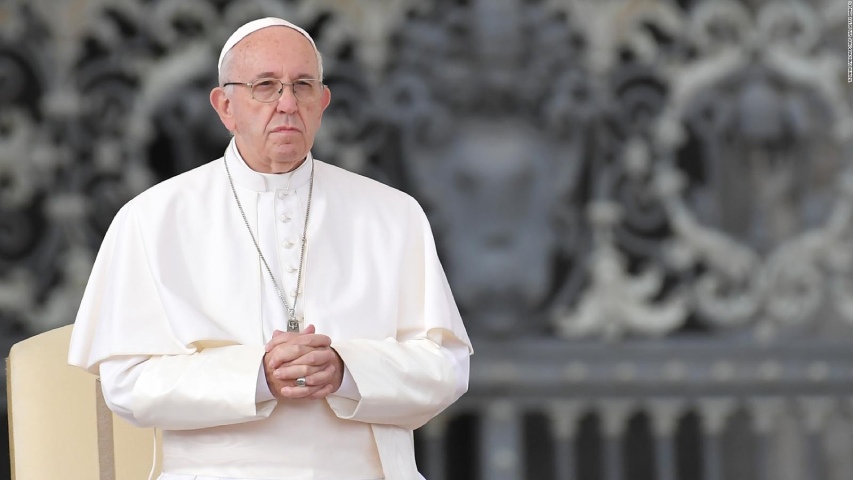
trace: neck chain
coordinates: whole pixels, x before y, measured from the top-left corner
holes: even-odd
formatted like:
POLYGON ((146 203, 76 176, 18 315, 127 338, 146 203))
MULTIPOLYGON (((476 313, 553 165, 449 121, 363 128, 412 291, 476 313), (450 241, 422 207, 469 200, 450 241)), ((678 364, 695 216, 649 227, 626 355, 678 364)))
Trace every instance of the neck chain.
MULTIPOLYGON (((311 205, 311 200, 313 195, 314 171, 313 158, 309 185, 309 189, 307 205, 301 242, 301 252, 297 278, 296 289, 292 307, 289 305, 281 289, 276 281, 271 269, 263 254, 248 222, 247 217, 237 194, 228 164, 227 160, 223 158, 225 165, 226 171, 231 189, 235 200, 242 217, 259 256, 275 288, 276 292, 283 304, 288 314, 287 331, 292 332, 299 332, 299 323, 296 317, 296 304, 301 286, 301 281, 307 241, 306 242, 307 230, 311 205)), ((289 183, 294 173, 292 173, 288 183, 288 191, 289 189, 289 183)))

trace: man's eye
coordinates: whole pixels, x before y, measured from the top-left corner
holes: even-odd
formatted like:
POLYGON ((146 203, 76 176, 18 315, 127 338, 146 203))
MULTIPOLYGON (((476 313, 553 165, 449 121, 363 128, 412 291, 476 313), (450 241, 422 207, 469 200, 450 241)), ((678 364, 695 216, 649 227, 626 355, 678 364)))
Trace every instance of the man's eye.
POLYGON ((310 81, 306 80, 297 80, 294 84, 294 88, 307 92, 313 91, 314 87, 314 83, 310 81))
POLYGON ((265 80, 254 83, 254 87, 256 91, 273 91, 278 89, 280 84, 277 82, 270 80, 265 80))

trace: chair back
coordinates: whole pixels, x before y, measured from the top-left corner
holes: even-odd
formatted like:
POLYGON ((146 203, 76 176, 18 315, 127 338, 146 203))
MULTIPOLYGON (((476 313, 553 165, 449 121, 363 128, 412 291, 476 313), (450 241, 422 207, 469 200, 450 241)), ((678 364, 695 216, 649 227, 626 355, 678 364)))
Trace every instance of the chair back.
POLYGON ((154 454, 154 430, 135 427, 109 411, 103 399, 98 378, 83 370, 66 364, 72 326, 68 325, 35 336, 14 344, 6 361, 11 474, 12 480, 143 480, 148 478, 154 454))

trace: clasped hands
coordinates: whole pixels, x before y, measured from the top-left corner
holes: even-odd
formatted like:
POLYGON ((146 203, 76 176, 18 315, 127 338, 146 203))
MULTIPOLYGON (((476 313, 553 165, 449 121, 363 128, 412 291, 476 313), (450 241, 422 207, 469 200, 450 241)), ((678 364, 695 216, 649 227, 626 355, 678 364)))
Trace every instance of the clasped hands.
POLYGON ((314 325, 310 325, 301 332, 284 332, 276 330, 265 348, 266 352, 263 361, 267 383, 272 394, 281 399, 322 399, 339 389, 342 381, 344 364, 342 360, 335 350, 331 348, 331 340, 327 335, 316 334, 314 325), (306 379, 304 387, 298 387, 295 382, 300 376, 306 379))

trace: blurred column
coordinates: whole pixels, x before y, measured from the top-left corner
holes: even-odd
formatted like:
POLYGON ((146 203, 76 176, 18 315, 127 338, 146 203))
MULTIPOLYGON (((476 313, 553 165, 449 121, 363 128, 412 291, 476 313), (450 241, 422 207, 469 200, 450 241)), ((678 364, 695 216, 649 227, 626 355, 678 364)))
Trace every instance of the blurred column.
POLYGON ((735 401, 730 398, 708 398, 698 401, 698 409, 700 416, 703 439, 702 457, 703 461, 703 480, 723 480, 722 471, 722 461, 720 437, 728 419, 735 407, 735 401))
POLYGON ((826 429, 828 419, 838 407, 837 403, 834 399, 826 397, 807 397, 799 399, 799 406, 802 411, 803 426, 805 430, 806 454, 806 471, 809 479, 823 479, 828 478, 828 471, 824 467, 823 434, 826 429))
POLYGON ((628 419, 634 408, 633 402, 626 400, 606 400, 601 402, 600 409, 603 428, 604 480, 622 480, 624 476, 623 438, 627 425, 628 419))
MULTIPOLYGON (((776 429, 776 422, 780 413, 784 407, 784 402, 782 399, 773 397, 755 398, 749 402, 750 412, 752 420, 752 426, 756 435, 757 459, 757 480, 771 480, 771 471, 770 456, 772 435, 776 429)), ((815 479, 821 477, 809 477, 815 479)))
POLYGON ((651 417, 653 432, 655 436, 655 463, 657 480, 675 480, 675 452, 673 439, 684 404, 683 400, 673 399, 657 399, 650 402, 648 411, 651 417))
POLYGON ((562 401, 553 403, 547 411, 552 424, 552 434, 554 438, 556 468, 555 469, 557 480, 573 480, 577 477, 576 446, 576 438, 578 423, 584 407, 580 401, 562 401))
POLYGON ((523 451, 521 423, 517 407, 511 401, 505 400, 493 401, 487 406, 481 434, 482 446, 481 454, 484 479, 489 480, 522 480, 523 476, 520 456, 523 451))

